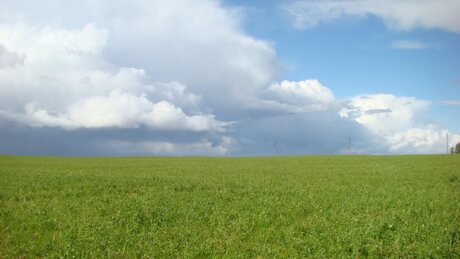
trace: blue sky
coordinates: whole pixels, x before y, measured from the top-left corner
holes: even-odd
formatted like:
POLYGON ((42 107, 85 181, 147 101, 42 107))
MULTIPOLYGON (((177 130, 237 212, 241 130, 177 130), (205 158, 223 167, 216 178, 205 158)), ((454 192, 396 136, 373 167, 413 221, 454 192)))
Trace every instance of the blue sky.
POLYGON ((275 142, 283 155, 308 154, 341 154, 350 153, 369 154, 444 153, 446 149, 445 135, 450 134, 450 146, 460 141, 460 125, 457 118, 460 111, 460 3, 456 0, 395 1, 355 0, 252 1, 206 0, 198 2, 189 0, 77 1, 17 1, 0 1, 0 153, 38 155, 199 155, 221 156, 272 155, 275 142))
POLYGON ((430 29, 418 28, 408 31, 397 31, 386 28, 380 18, 370 15, 352 20, 347 20, 321 24, 314 28, 300 29, 293 27, 287 14, 283 12, 281 5, 274 3, 270 6, 260 5, 245 1, 228 1, 231 5, 246 7, 245 13, 244 28, 249 34, 272 42, 280 62, 285 68, 281 77, 291 80, 301 80, 305 78, 318 77, 334 90, 339 96, 344 98, 360 94, 366 91, 373 92, 389 92, 399 95, 416 95, 417 97, 438 100, 453 98, 460 98, 458 87, 460 60, 460 38, 458 34, 437 29, 430 29), (393 43, 400 40, 417 41, 427 45, 426 49, 396 49, 392 47, 393 43))

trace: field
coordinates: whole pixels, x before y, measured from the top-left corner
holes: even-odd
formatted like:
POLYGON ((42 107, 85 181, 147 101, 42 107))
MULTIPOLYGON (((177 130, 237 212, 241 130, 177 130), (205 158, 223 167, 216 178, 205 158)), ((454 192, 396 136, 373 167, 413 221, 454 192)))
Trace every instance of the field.
POLYGON ((0 156, 0 258, 21 257, 156 257, 329 257, 435 257, 460 258, 460 155, 434 155, 430 156, 325 156, 234 158, 160 158, 149 157, 105 158, 68 158, 0 156))

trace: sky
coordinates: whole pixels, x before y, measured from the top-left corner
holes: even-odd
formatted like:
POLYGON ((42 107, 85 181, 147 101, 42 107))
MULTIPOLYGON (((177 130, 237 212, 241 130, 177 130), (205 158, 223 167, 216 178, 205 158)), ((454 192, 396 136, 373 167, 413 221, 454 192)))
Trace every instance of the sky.
POLYGON ((120 0, 16 1, 0 0, 0 154, 83 156, 248 156, 326 154, 440 154, 460 141, 460 6, 459 0, 326 0, 252 1, 230 0, 120 0))

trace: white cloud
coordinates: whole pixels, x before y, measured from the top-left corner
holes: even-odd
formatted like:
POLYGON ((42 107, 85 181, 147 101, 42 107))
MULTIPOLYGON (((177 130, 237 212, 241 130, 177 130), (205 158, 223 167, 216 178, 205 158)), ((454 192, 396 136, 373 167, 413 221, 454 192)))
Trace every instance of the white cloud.
POLYGON ((140 126, 146 126, 153 129, 162 130, 172 130, 193 131, 197 132, 204 131, 212 131, 223 132, 229 123, 217 121, 213 115, 195 115, 189 116, 183 112, 181 108, 177 107, 166 101, 161 101, 157 103, 153 103, 147 99, 145 93, 138 96, 114 90, 107 96, 95 96, 79 100, 74 103, 69 104, 64 113, 52 114, 48 111, 42 108, 38 107, 33 103, 26 104, 25 110, 25 114, 19 113, 9 113, 4 111, 0 111, 0 116, 33 127, 61 127, 65 129, 92 128, 108 128, 112 127, 125 128, 136 128, 140 126))
POLYGON ((340 19, 352 17, 364 17, 367 15, 373 15, 382 19, 388 28, 399 30, 409 30, 417 28, 422 28, 431 29, 435 28, 460 33, 460 17, 458 13, 460 9, 460 1, 454 0, 408 0, 404 1, 396 0, 388 0, 384 1, 376 0, 345 0, 341 1, 325 0, 306 0, 302 1, 294 1, 284 6, 285 10, 290 14, 293 19, 293 24, 299 28, 306 28, 313 27, 321 23, 328 23, 340 19))
POLYGON ((317 79, 308 79, 301 81, 289 81, 285 80, 281 82, 277 82, 271 83, 266 89, 257 92, 250 104, 247 107, 253 110, 278 114, 283 113, 288 114, 295 113, 316 112, 334 108, 334 107, 339 105, 334 96, 332 90, 324 86, 317 79))
POLYGON ((334 101, 334 96, 332 91, 328 88, 323 86, 318 80, 313 79, 311 80, 307 80, 295 82, 296 81, 283 81, 280 83, 274 83, 270 85, 269 90, 277 96, 283 101, 287 103, 293 103, 302 105, 309 104, 325 104, 330 103, 334 101))
POLYGON ((111 72, 113 66, 100 55, 108 39, 108 31, 89 24, 80 30, 76 29, 70 30, 30 27, 24 24, 2 25, 0 29, 0 42, 10 50, 25 57, 24 63, 17 67, 0 70, 1 113, 2 117, 35 127, 61 127, 66 129, 111 127, 132 128, 144 125, 152 129, 194 131, 217 131, 222 132, 227 124, 216 120, 214 115, 201 115, 199 109, 200 96, 187 92, 186 86, 176 82, 166 83, 152 83, 144 70, 132 68, 120 68, 115 72, 111 72), (177 105, 182 105, 197 114, 189 116, 177 105))
MULTIPOLYGON (((179 150, 183 148, 191 154, 200 150, 206 150, 219 153, 207 134, 216 134, 224 138, 231 123, 218 120, 223 117, 228 121, 238 118, 237 112, 250 109, 252 101, 259 100, 258 94, 265 89, 278 73, 274 52, 271 43, 251 37, 241 30, 241 15, 237 9, 223 8, 219 1, 209 0, 202 1, 176 0, 152 1, 143 0, 123 1, 41 1, 0 2, 0 88, 0 119, 3 125, 21 124, 30 127, 30 132, 41 132, 40 128, 53 132, 62 129, 70 135, 90 129, 94 132, 117 132, 121 130, 127 134, 148 129, 158 137, 155 142, 167 147, 169 143, 179 150), (204 140, 188 144, 197 135, 205 135, 204 140)), ((160 153, 169 151, 163 148, 160 153)))
MULTIPOLYGON (((396 132, 389 135, 385 138, 388 140, 390 147, 390 151, 401 153, 441 153, 446 152, 446 136, 448 133, 448 131, 444 129, 440 129, 437 125, 428 125, 424 128, 411 128, 401 132, 396 132)), ((451 133, 449 137, 450 139, 449 146, 453 146, 456 143, 460 142, 460 134, 451 133)))
MULTIPOLYGON (((387 94, 378 94, 374 95, 368 95, 358 96, 349 101, 348 107, 344 108, 340 111, 340 116, 353 119, 374 132, 385 140, 385 145, 387 145, 390 152, 399 153, 444 153, 446 148, 445 138, 448 131, 435 124, 425 124, 421 118, 429 107, 430 102, 425 100, 420 100, 410 97, 399 97, 387 94)), ((452 140, 460 140, 460 134, 451 133, 452 140)))
POLYGON ((432 47, 431 46, 425 43, 419 41, 409 40, 398 40, 400 41, 396 41, 391 44, 390 47, 396 49, 410 49, 419 50, 424 49, 432 47))
POLYGON ((349 117, 377 132, 385 133, 407 129, 416 123, 416 116, 422 113, 428 109, 430 101, 420 100, 410 97, 399 97, 388 94, 376 94, 374 95, 366 95, 358 96, 352 99, 349 104, 349 107, 341 110, 339 114, 343 117, 349 117))
POLYGON ((152 1, 144 0, 122 1, 71 1, 64 3, 58 3, 51 1, 40 4, 42 10, 47 11, 51 7, 56 13, 48 18, 34 11, 33 6, 38 5, 32 0, 27 0, 10 6, 17 6, 11 13, 15 11, 25 12, 24 19, 35 24, 62 24, 68 21, 67 17, 78 13, 78 17, 74 17, 72 27, 76 24, 81 27, 91 21, 109 32, 109 40, 102 54, 106 60, 118 67, 128 67, 141 68, 150 76, 156 80, 164 82, 176 81, 185 84, 190 91, 202 97, 202 102, 216 112, 231 113, 236 106, 242 109, 247 106, 258 91, 265 88, 277 76, 278 68, 275 62, 275 52, 269 42, 253 38, 244 33, 241 28, 241 15, 238 10, 222 7, 218 1, 212 0, 197 1, 185 0, 170 0, 152 1), (30 4, 30 8, 21 8, 24 3, 30 4), (68 5, 72 5, 76 9, 69 12, 68 5))
POLYGON ((149 97, 157 101, 161 98, 182 108, 187 113, 219 113, 231 118, 237 110, 250 109, 258 93, 272 81, 278 71, 275 61, 275 53, 270 43, 246 35, 240 28, 241 15, 237 9, 224 8, 215 0, 202 1, 198 4, 194 1, 136 1, 71 1, 64 3, 43 0, 39 5, 34 1, 13 2, 0 4, 2 21, 0 25, 0 42, 10 52, 25 56, 26 65, 11 72, 0 73, 0 98, 2 103, 16 111, 31 101, 50 104, 47 100, 52 94, 54 106, 49 108, 54 113, 74 100, 77 94, 81 99, 90 96, 107 96, 112 89, 117 88, 139 95, 150 83, 148 78, 153 78, 156 90, 150 89, 149 97), (187 90, 187 97, 182 93, 184 84, 187 90))

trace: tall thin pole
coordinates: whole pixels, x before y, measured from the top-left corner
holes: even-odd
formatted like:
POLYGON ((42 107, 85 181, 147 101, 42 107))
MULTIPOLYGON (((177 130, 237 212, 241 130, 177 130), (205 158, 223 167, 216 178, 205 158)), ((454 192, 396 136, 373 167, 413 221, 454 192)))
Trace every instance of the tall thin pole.
POLYGON ((348 153, 351 154, 351 138, 349 138, 348 141, 348 153))
POLYGON ((446 153, 449 154, 449 140, 448 131, 446 134, 446 153))
POLYGON ((274 142, 274 152, 277 157, 279 154, 279 150, 277 142, 274 142))

